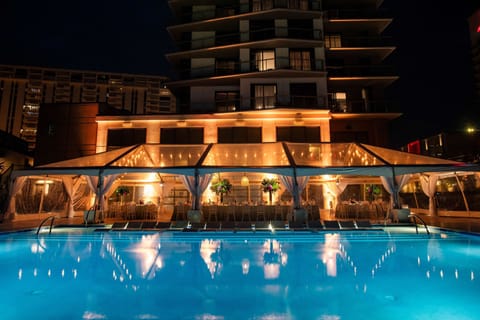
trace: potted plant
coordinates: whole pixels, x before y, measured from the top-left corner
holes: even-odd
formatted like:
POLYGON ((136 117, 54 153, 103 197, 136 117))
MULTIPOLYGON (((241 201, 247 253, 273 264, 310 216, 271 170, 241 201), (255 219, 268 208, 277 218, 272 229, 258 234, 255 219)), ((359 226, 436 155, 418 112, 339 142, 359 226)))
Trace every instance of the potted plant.
POLYGON ((262 189, 264 193, 268 192, 269 194, 269 203, 271 206, 272 202, 272 194, 280 189, 280 184, 277 178, 264 178, 261 183, 262 189))
POLYGON ((232 185, 228 179, 221 179, 211 185, 210 189, 218 195, 220 196, 220 202, 223 203, 223 197, 224 195, 229 193, 232 189, 232 185))

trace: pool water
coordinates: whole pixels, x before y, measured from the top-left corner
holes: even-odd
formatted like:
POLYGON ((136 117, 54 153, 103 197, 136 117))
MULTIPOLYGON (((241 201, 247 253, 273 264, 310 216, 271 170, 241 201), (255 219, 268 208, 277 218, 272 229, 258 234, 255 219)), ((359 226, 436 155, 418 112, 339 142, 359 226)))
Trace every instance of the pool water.
POLYGON ((292 232, 294 231, 245 233, 201 232, 55 232, 50 235, 25 232, 0 235, 0 266, 1 302, 0 318, 5 319, 326 319, 478 319, 480 312, 478 297, 480 293, 480 237, 437 230, 429 235, 395 231, 362 231, 329 233, 292 232))

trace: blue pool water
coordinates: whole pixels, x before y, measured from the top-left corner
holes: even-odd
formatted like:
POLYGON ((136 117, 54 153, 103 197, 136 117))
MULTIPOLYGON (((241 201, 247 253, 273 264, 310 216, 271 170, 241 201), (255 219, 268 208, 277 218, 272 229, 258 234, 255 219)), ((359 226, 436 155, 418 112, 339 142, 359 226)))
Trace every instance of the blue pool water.
POLYGON ((478 319, 480 315, 478 300, 480 292, 480 238, 470 235, 446 232, 438 230, 430 235, 398 231, 312 233, 283 231, 275 233, 166 232, 162 233, 120 232, 57 232, 37 235, 29 232, 4 234, 0 236, 0 251, 1 319, 320 319, 325 320, 348 319, 478 319))

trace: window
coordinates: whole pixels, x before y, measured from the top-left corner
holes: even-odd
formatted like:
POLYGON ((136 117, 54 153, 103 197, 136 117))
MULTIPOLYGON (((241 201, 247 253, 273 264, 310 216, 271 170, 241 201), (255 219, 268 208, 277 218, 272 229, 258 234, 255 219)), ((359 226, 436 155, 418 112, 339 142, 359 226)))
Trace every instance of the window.
POLYGON ((308 0, 288 0, 288 7, 292 9, 308 10, 308 0))
POLYGON ((309 127, 303 126, 294 126, 290 127, 277 127, 276 129, 277 141, 295 142, 304 143, 315 143, 320 142, 320 127, 314 126, 309 127))
POLYGON ((325 47, 328 48, 334 48, 341 47, 341 36, 339 35, 326 35, 325 38, 325 47))
POLYGON ((218 129, 218 143, 262 143, 262 127, 223 127, 218 129))
POLYGON ((264 50, 260 51, 254 52, 254 56, 253 58, 255 65, 255 70, 260 71, 264 71, 271 70, 275 69, 275 54, 274 50, 264 50))
POLYGON ((231 60, 217 60, 216 63, 215 67, 216 71, 216 75, 224 75, 231 74, 235 72, 235 61, 231 60))
POLYGON ((259 11, 273 9, 273 0, 252 0, 251 3, 252 11, 259 11))
POLYGON ((261 85, 257 84, 258 85, 253 85, 253 89, 252 89, 254 108, 259 109, 274 108, 276 101, 276 85, 270 84, 261 85))
POLYGON ((215 92, 215 100, 216 108, 217 112, 225 112, 234 111, 238 109, 239 108, 240 94, 238 91, 234 91, 230 92, 226 91, 217 91, 219 92, 215 92))
POLYGON ((304 50, 290 50, 289 55, 290 65, 291 69, 298 70, 308 71, 312 70, 311 53, 310 51, 304 50))
POLYGON ((203 128, 161 128, 160 143, 163 144, 203 144, 204 140, 204 135, 203 128))
POLYGON ((146 128, 130 128, 128 129, 109 129, 107 136, 107 149, 108 151, 131 145, 142 144, 146 142, 146 128))

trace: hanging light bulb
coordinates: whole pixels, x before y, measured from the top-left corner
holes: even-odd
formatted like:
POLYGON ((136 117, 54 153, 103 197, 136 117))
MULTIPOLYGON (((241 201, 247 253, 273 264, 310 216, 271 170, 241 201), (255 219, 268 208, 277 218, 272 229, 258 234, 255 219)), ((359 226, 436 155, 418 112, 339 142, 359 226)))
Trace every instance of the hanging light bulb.
POLYGON ((249 186, 249 180, 245 173, 244 174, 241 179, 241 186, 249 186))

